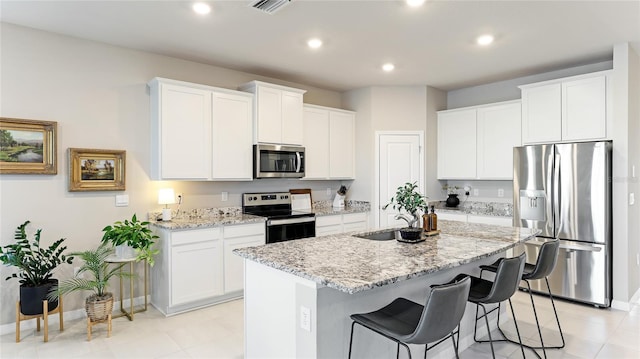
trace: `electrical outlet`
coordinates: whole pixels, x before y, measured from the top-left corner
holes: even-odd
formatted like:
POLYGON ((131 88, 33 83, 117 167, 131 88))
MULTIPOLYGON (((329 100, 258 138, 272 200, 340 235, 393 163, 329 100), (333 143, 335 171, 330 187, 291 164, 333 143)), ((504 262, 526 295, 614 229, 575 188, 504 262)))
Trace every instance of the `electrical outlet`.
POLYGON ((224 191, 221 194, 221 201, 228 201, 228 192, 224 191))
POLYGON ((635 197, 634 193, 630 193, 629 196, 629 205, 634 205, 635 203, 635 197))
POLYGON ((475 188, 473 190, 473 196, 479 196, 479 189, 475 188))
POLYGON ((306 331, 310 332, 311 330, 311 318, 310 309, 304 306, 300 306, 300 328, 306 331))
POLYGON ((326 194, 327 196, 331 196, 331 188, 327 188, 326 190, 326 194))
POLYGON ((176 200, 178 205, 182 204, 182 202, 184 198, 182 193, 178 193, 176 196, 176 200))
POLYGON ((504 189, 500 188, 498 190, 498 197, 504 197, 504 189))

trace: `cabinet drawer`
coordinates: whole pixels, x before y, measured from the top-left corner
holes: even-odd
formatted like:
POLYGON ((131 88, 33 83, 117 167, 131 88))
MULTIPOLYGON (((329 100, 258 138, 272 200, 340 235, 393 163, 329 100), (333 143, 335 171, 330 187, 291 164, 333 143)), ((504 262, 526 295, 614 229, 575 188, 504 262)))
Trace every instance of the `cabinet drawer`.
POLYGON ((316 237, 318 237, 328 235, 333 235, 342 233, 342 227, 339 225, 332 225, 328 226, 316 227, 316 237))
POLYGON ((265 235, 265 225, 264 221, 259 223, 251 224, 245 224, 228 226, 224 226, 224 237, 226 238, 243 237, 255 235, 265 235))
POLYGON ((367 221, 367 213, 353 213, 349 214, 344 214, 343 217, 343 223, 348 224, 346 223, 365 222, 367 221))
POLYGON ((342 224, 342 215, 332 215, 328 216, 324 216, 318 217, 316 219, 316 225, 317 227, 333 225, 338 225, 342 224))
POLYGON ((512 218, 510 217, 485 216, 480 215, 468 215, 468 222, 472 223, 476 223, 489 224, 503 226, 512 226, 512 218))
POLYGON ((212 240, 213 239, 219 239, 221 236, 221 232, 220 228, 208 228, 206 229, 190 230, 177 232, 173 232, 171 236, 171 240, 172 246, 176 246, 189 244, 212 240))
POLYGON ((467 215, 465 214, 454 213, 442 212, 438 212, 437 215, 437 219, 448 220, 461 221, 466 222, 467 220, 467 215))

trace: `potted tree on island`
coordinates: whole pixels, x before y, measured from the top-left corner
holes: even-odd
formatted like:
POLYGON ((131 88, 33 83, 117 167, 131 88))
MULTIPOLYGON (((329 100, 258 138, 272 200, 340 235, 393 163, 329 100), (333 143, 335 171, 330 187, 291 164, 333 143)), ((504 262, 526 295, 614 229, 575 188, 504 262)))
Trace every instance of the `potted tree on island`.
POLYGON ((123 221, 116 221, 113 225, 109 225, 102 229, 104 233, 102 240, 102 244, 111 243, 116 249, 116 254, 119 258, 134 257, 137 261, 146 260, 152 267, 154 263, 154 257, 159 251, 153 248, 155 241, 159 237, 152 232, 148 227, 149 222, 138 220, 135 213, 130 220, 126 219, 123 221), (119 253, 118 246, 128 246, 132 248, 134 253, 130 255, 125 254, 123 255, 119 253))
POLYGON ((398 187, 395 195, 391 198, 389 203, 382 207, 386 209, 390 206, 400 212, 404 210, 407 213, 400 213, 395 216, 395 219, 402 219, 406 221, 408 226, 407 228, 400 229, 400 233, 403 239, 410 240, 417 240, 421 237, 422 229, 418 225, 419 218, 418 211, 421 210, 426 211, 428 206, 426 199, 427 197, 418 192, 416 182, 412 183, 407 182, 402 186, 398 187))
MULTIPOLYGON (((42 247, 40 242, 42 229, 38 229, 35 233, 33 242, 29 243, 25 227, 31 222, 27 220, 16 229, 14 237, 17 242, 0 248, 0 260, 3 264, 19 268, 19 273, 14 273, 5 279, 17 278, 20 284, 20 312, 25 315, 36 315, 43 314, 43 302, 51 291, 58 283, 57 279, 52 278, 53 270, 63 263, 72 264, 73 256, 67 256, 63 254, 67 247, 62 245, 66 238, 59 239, 48 247, 42 247)), ((54 311, 58 306, 58 300, 56 299, 48 302, 48 311, 54 311)))

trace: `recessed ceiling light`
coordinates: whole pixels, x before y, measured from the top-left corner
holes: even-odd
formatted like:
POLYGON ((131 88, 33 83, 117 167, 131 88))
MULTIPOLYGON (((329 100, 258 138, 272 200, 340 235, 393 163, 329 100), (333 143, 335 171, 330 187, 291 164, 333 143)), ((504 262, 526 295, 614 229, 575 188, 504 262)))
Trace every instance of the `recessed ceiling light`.
POLYGON ((386 64, 382 65, 382 69, 386 72, 389 72, 394 70, 395 69, 395 65, 391 63, 384 63, 386 64))
POLYGON ((320 39, 316 38, 311 38, 313 39, 309 39, 307 43, 310 48, 315 49, 319 48, 321 47, 323 43, 320 39))
POLYGON ((210 5, 206 4, 207 3, 197 2, 199 3, 194 3, 192 7, 195 12, 202 15, 206 15, 206 14, 210 13, 211 9, 210 5))
POLYGON ((418 7, 424 4, 425 0, 406 0, 406 4, 411 7, 418 7))
POLYGON ((494 41, 494 37, 492 35, 486 34, 485 35, 479 36, 476 40, 477 44, 480 45, 485 46, 490 44, 494 41))

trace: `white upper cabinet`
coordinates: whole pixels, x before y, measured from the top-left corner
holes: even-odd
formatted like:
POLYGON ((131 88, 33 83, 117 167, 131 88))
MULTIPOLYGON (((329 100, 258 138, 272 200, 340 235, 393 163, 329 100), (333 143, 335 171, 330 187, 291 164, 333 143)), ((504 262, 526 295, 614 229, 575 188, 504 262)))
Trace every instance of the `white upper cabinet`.
POLYGON ((212 178, 216 180, 252 180, 252 141, 251 134, 253 129, 252 108, 252 98, 245 96, 245 94, 213 92, 213 120, 212 143, 213 148, 212 155, 212 178))
POLYGON ((247 91, 255 94, 254 103, 254 110, 255 114, 254 123, 254 143, 266 143, 296 145, 302 145, 303 141, 303 94, 307 91, 288 87, 256 81, 253 81, 242 85, 238 88, 243 91, 247 91))
POLYGON ((247 93, 155 77, 149 84, 151 92, 152 134, 151 138, 152 150, 151 177, 155 180, 252 180, 252 102, 253 96, 247 93))
POLYGON ((305 179, 353 179, 355 175, 355 112, 319 106, 304 104, 303 143, 305 150, 305 179))
POLYGON ((522 89, 522 138, 524 143, 547 142, 561 141, 561 110, 562 106, 561 95, 561 84, 551 84, 526 90, 522 89))
POLYGON ((438 112, 438 128, 437 159, 438 179, 472 179, 511 180, 513 176, 513 147, 521 146, 521 109, 520 100, 512 101, 438 112))
POLYGON ((476 109, 466 109, 464 110, 451 110, 438 112, 437 145, 437 173, 439 179, 476 179, 476 109))
POLYGON ((211 92, 205 90, 177 85, 156 82, 156 86, 152 86, 152 99, 153 129, 152 142, 154 146, 152 164, 155 169, 154 179, 206 179, 210 176, 211 168, 211 92))
POLYGON ((329 114, 328 110, 304 105, 303 142, 305 149, 305 178, 321 179, 325 179, 329 177, 329 114))
POLYGON ((601 139, 606 137, 606 79, 604 75, 596 77, 572 81, 562 82, 562 140, 568 140, 595 139, 601 139))
POLYGON ((513 179, 513 147, 521 146, 521 105, 519 101, 497 105, 477 108, 477 178, 482 179, 509 180, 513 179))
POLYGON ((522 138, 524 144, 606 139, 609 120, 607 103, 610 96, 608 92, 608 81, 610 77, 610 70, 595 73, 520 86, 522 93, 522 138))

